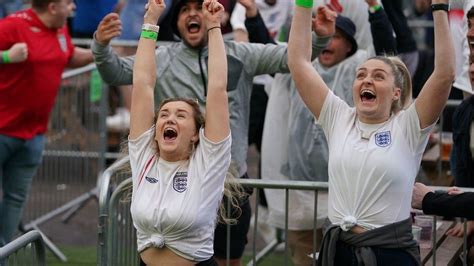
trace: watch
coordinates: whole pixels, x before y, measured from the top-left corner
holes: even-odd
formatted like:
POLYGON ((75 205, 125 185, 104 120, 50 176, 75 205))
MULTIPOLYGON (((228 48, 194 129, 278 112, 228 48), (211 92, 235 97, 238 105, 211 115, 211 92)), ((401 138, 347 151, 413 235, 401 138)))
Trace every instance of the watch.
POLYGON ((155 32, 157 33, 159 32, 159 28, 161 28, 157 25, 149 24, 150 23, 146 23, 142 25, 142 30, 155 32))

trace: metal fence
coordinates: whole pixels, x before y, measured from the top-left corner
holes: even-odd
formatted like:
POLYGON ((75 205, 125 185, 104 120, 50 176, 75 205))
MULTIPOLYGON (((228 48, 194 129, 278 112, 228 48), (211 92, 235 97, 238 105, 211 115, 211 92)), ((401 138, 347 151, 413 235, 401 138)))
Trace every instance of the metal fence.
POLYGON ((39 231, 33 230, 22 235, 16 239, 4 246, 0 248, 0 265, 6 265, 13 266, 17 265, 21 266, 28 265, 32 266, 37 265, 41 266, 45 265, 45 249, 41 233, 39 231))
MULTIPOLYGON (((101 181, 99 197, 99 228, 98 261, 98 265, 138 265, 139 262, 136 245, 136 234, 130 214, 130 198, 132 186, 131 178, 126 178, 128 175, 122 169, 127 168, 129 161, 127 156, 119 160, 106 170, 102 176, 101 181)), ((317 207, 318 191, 327 191, 327 182, 287 181, 271 181, 250 179, 244 180, 243 179, 238 181, 243 185, 249 186, 255 188, 280 189, 284 189, 286 194, 286 226, 285 230, 287 233, 288 227, 288 194, 290 189, 309 190, 313 190, 315 194, 314 227, 316 227, 317 207)), ((249 265, 255 264, 267 255, 279 244, 284 242, 283 238, 276 236, 275 240, 259 252, 257 252, 256 243, 256 238, 253 239, 252 246, 252 259, 249 263, 249 265)), ((258 221, 258 205, 254 206, 255 217, 254 236, 258 234, 256 225, 258 221)), ((285 243, 286 261, 288 264, 289 252, 288 247, 285 243)), ((314 230, 313 241, 313 246, 316 246, 317 239, 316 232, 314 230)), ((226 241, 231 241, 229 236, 226 241)), ((256 193, 257 198, 258 203, 258 193, 256 193)))
MULTIPOLYGON (((103 84, 93 64, 82 68, 65 72, 62 77, 62 84, 57 96, 55 104, 50 117, 42 163, 34 177, 31 190, 23 216, 24 230, 37 229, 39 225, 62 213, 70 212, 64 217, 65 221, 89 199, 93 198, 97 193, 96 185, 98 177, 105 167, 105 157, 107 141, 106 136, 105 119, 108 110, 107 101, 107 87, 103 84)), ((67 260, 61 252, 54 251, 61 260, 67 260)))
POLYGON ((105 170, 100 179, 99 185, 100 189, 99 194, 98 245, 97 259, 98 265, 138 265, 138 258, 136 255, 136 240, 130 215, 130 201, 126 200, 121 200, 123 195, 128 195, 127 188, 122 182, 131 176, 127 168, 130 165, 128 156, 118 160, 105 170), (131 257, 133 253, 135 258, 131 257))
MULTIPOLYGON (((139 265, 139 259, 136 249, 136 234, 130 214, 131 178, 127 178, 128 174, 124 174, 123 167, 129 165, 128 156, 119 160, 106 170, 101 178, 101 187, 99 201, 99 234, 98 257, 98 265, 139 265)), ((317 219, 318 193, 322 191, 327 191, 328 187, 327 182, 289 181, 276 181, 253 179, 240 179, 239 182, 243 185, 255 188, 276 189, 284 190, 285 196, 285 228, 275 235, 275 239, 266 246, 258 250, 256 241, 258 233, 258 219, 259 203, 253 206, 255 217, 253 229, 253 242, 248 244, 251 249, 251 258, 247 265, 256 265, 272 252, 279 244, 284 243, 285 265, 290 265, 290 259, 289 248, 283 236, 288 235, 289 195, 289 190, 307 190, 314 191, 314 207, 313 228, 317 228, 320 223, 317 219)), ((464 242, 462 260, 463 265, 467 265, 467 238, 464 233, 464 242)), ((433 247, 437 246, 436 232, 437 228, 433 227, 432 237, 433 247)), ((433 248, 429 251, 432 255, 432 265, 436 265, 436 248, 433 248)), ((319 240, 315 230, 313 230, 313 247, 317 247, 319 240)), ((445 187, 432 187, 432 189, 439 190, 447 189, 445 187)), ((474 192, 474 189, 464 188, 462 190, 474 192)), ((317 257, 317 251, 313 250, 313 257, 317 257)), ((231 240, 229 234, 227 248, 231 240)), ((258 193, 255 193, 256 197, 258 203, 258 193)), ((436 225, 436 215, 433 221, 436 225)), ((466 222, 463 229, 466 230, 466 222)))
POLYGON ((119 185, 111 196, 109 204, 109 225, 107 233, 107 264, 100 264, 103 265, 134 266, 139 264, 139 258, 136 245, 136 232, 134 228, 130 213, 130 201, 129 197, 132 187, 131 178, 124 181, 119 185))

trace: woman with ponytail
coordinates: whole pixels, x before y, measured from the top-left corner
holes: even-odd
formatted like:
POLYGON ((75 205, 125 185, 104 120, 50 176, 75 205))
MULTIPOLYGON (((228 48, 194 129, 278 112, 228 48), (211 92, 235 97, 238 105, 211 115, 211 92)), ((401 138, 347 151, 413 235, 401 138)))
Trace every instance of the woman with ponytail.
MULTIPOLYGON (((301 98, 323 128, 329 147, 328 171, 329 175, 328 221, 324 229, 325 233, 318 261, 318 265, 420 265, 419 248, 411 233, 411 195, 413 186, 430 132, 447 102, 455 71, 454 50, 449 29, 447 12, 449 8, 448 0, 432 0, 435 35, 435 68, 416 100, 411 102, 411 80, 407 68, 399 59, 386 57, 374 57, 361 64, 355 71, 355 79, 352 90, 355 107, 351 108, 342 100, 333 94, 311 64, 311 22, 312 0, 297 0, 289 40, 289 67, 301 98)), ((318 7, 316 24, 327 25, 334 24, 335 16, 318 7)))

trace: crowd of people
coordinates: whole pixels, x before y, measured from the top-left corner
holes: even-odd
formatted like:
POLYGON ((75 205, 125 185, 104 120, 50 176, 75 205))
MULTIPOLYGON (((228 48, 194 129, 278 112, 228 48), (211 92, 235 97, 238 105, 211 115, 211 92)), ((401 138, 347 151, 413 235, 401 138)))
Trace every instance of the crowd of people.
MULTIPOLYGON (((416 10, 429 11, 433 23, 432 52, 418 52, 416 41, 404 13, 404 1, 370 0, 293 1, 269 0, 170 0, 113 1, 31 0, 29 8, 14 12, 27 2, 7 1, 0 6, 0 46, 0 213, 0 247, 11 241, 16 232, 33 177, 41 161, 48 121, 64 70, 94 63, 106 84, 120 87, 124 103, 118 128, 113 116, 107 119, 108 127, 127 131, 132 179, 131 214, 137 234, 137 248, 142 265, 225 265, 230 249, 230 265, 241 265, 252 215, 249 198, 253 190, 232 184, 234 178, 248 178, 247 155, 249 145, 255 144, 260 153, 259 174, 261 179, 320 181, 328 182, 327 204, 318 210, 318 218, 327 218, 322 228, 323 240, 313 247, 313 192, 290 191, 290 212, 287 239, 294 265, 312 265, 312 250, 319 249, 318 265, 420 265, 419 247, 412 235, 411 207, 421 209, 427 214, 474 219, 472 210, 473 194, 453 187, 447 193, 433 192, 425 184, 415 183, 429 138, 454 90, 466 99, 453 111, 452 128, 454 142, 450 163, 455 186, 474 187, 474 95, 474 0, 416 0, 416 10), (124 49, 110 46, 113 39, 138 41, 137 47, 124 49), (90 49, 74 46, 70 36, 93 39, 90 49), (233 29, 234 41, 224 41, 223 34, 233 29), (226 217, 226 201, 232 201, 231 217, 226 217), (227 248, 227 226, 229 222, 231 241, 227 248), (165 45, 156 46, 156 41, 171 41, 165 45), (68 28, 68 20, 74 11, 75 16, 68 28), (452 27, 455 22, 466 27, 452 27)), ((276 190, 259 191, 267 218, 264 222, 272 227, 285 228, 284 195, 276 190)), ((458 236, 474 231, 474 222, 468 222, 467 233, 455 228, 447 233, 458 236)))

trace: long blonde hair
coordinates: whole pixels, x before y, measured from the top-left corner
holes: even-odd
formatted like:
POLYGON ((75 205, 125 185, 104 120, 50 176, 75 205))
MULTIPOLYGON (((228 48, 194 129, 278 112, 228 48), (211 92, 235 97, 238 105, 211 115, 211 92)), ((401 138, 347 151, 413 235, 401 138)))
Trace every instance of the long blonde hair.
POLYGON ((218 214, 218 222, 226 224, 235 224, 242 213, 240 206, 242 201, 248 199, 248 195, 249 196, 240 183, 238 183, 238 174, 237 169, 233 160, 226 175, 224 186, 224 197, 219 207, 218 214), (226 202, 230 202, 230 212, 227 208, 228 203, 226 202))

